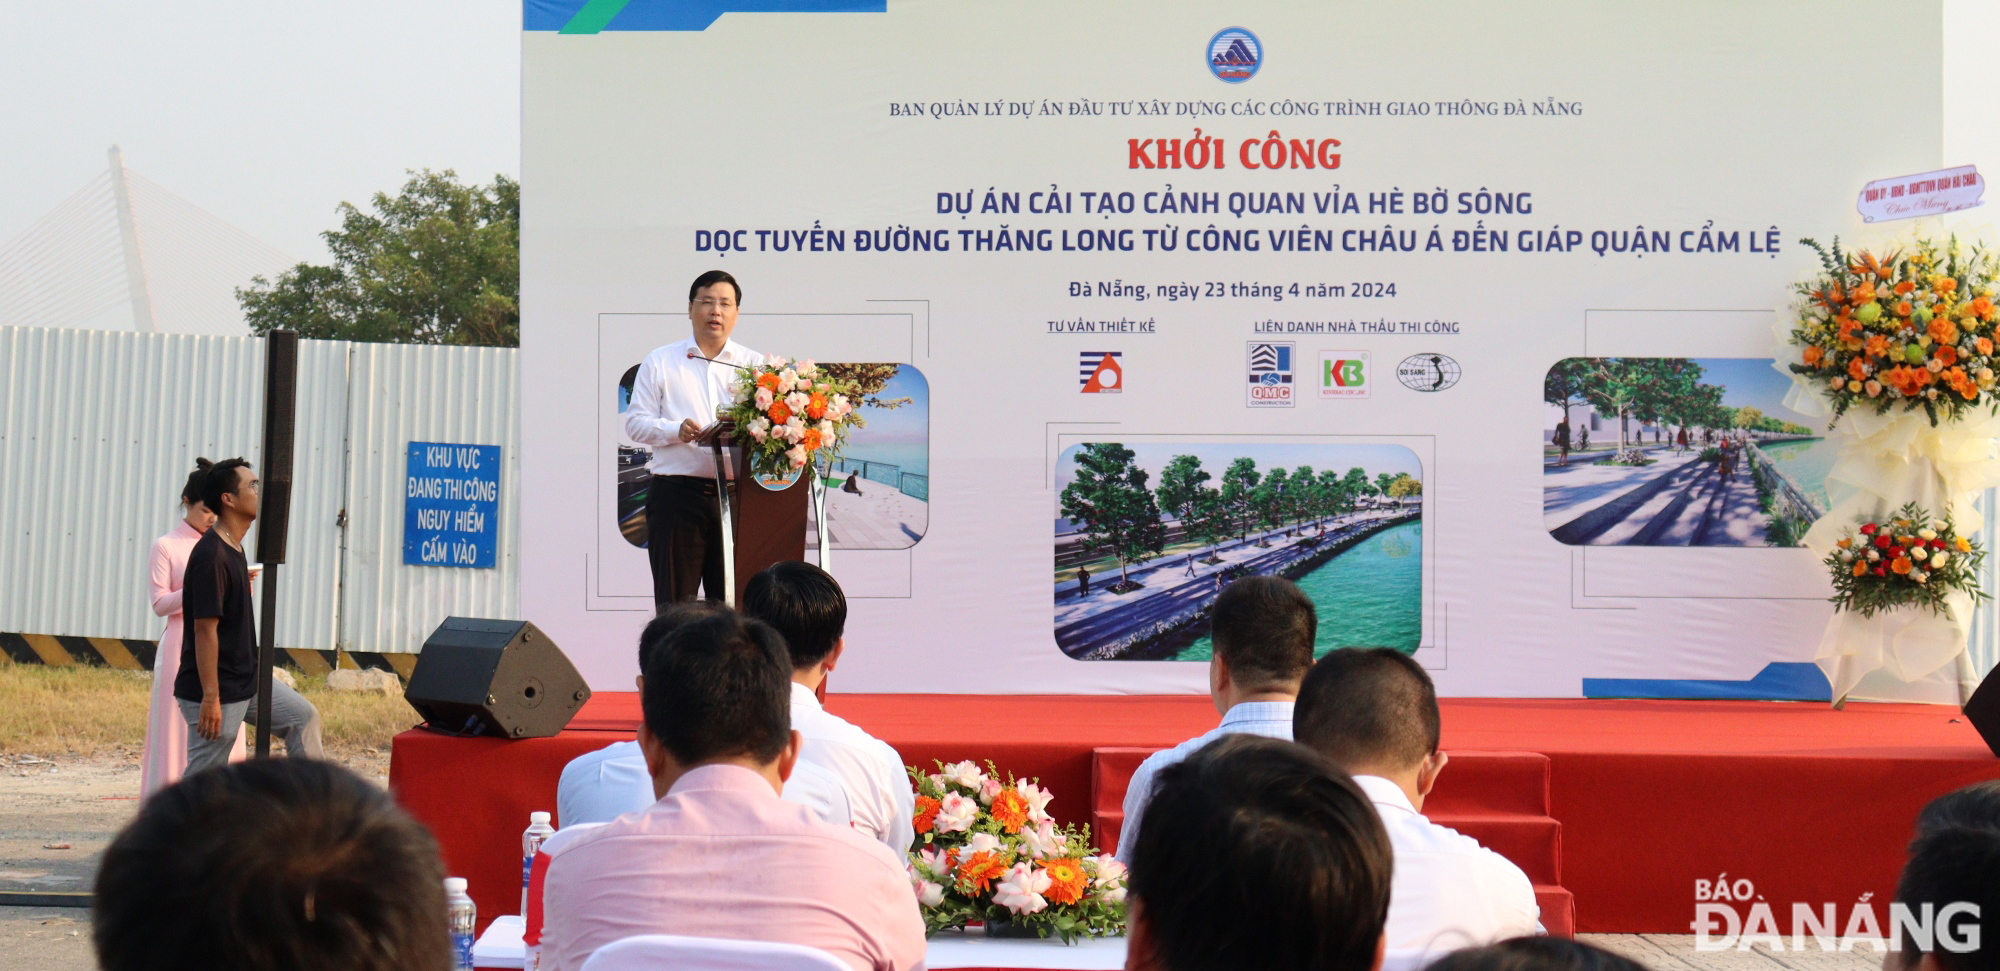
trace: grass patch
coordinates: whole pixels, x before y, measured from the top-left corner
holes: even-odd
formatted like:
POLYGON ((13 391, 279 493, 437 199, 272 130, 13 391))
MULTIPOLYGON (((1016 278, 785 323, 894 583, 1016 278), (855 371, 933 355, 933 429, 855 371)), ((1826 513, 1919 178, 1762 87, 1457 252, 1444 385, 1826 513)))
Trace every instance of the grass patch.
MULTIPOLYGON (((0 662, 0 753, 49 757, 70 756, 138 755, 143 752, 152 673, 87 666, 52 666, 0 662)), ((322 732, 328 758, 343 761, 367 755, 387 755, 391 738, 421 720, 402 697, 329 691, 323 677, 294 673, 301 692, 321 711, 322 732)))

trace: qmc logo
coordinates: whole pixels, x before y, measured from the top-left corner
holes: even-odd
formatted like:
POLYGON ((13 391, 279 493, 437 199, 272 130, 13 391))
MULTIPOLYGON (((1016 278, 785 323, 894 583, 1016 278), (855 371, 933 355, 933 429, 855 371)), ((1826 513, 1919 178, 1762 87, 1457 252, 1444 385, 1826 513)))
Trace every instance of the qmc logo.
POLYGON ((1087 352, 1080 352, 1079 369, 1080 393, 1121 393, 1123 386, 1122 367, 1118 359, 1122 357, 1122 352, 1087 352))
POLYGON ((1248 344, 1247 393, 1247 407, 1294 407, 1293 343, 1289 342, 1252 342, 1248 344))
POLYGON ((1208 67, 1217 78, 1228 83, 1240 83, 1254 76, 1260 68, 1264 56, 1261 44, 1253 33, 1240 27, 1230 27, 1218 32, 1208 44, 1208 67))

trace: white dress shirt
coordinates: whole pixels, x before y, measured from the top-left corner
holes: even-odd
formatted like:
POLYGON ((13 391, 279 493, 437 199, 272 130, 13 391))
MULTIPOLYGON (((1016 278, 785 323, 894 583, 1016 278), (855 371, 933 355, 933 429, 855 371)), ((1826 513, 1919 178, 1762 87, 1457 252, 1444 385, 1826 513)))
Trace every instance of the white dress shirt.
POLYGON ((1154 753, 1140 764, 1129 781, 1123 804, 1123 817, 1116 856, 1121 861, 1129 864, 1143 812, 1150 799, 1155 777, 1159 771, 1186 758, 1208 743, 1227 734, 1246 733, 1290 741, 1293 737, 1292 730, 1294 703, 1290 701, 1276 702, 1244 702, 1230 708, 1217 728, 1169 749, 1154 753))
MULTIPOLYGON (((654 804, 653 781, 637 741, 623 741, 578 757, 566 765, 560 776, 557 793, 557 823, 564 829, 580 824, 610 822, 620 816, 645 810, 654 804)), ((838 826, 850 825, 847 794, 843 782, 821 765, 809 764, 802 757, 784 786, 783 799, 810 808, 822 821, 838 826)))
MULTIPOLYGON (((798 768, 815 767, 837 782, 847 815, 845 822, 862 835, 880 841, 900 857, 908 853, 914 838, 913 820, 915 795, 912 782, 897 751, 849 722, 824 710, 811 688, 795 682, 791 686, 791 726, 804 737, 798 768)), ((784 798, 815 808, 827 822, 837 822, 817 805, 817 800, 831 801, 831 796, 813 792, 811 779, 802 780, 797 769, 792 780, 786 784, 784 798), (802 783, 795 798, 793 782, 802 783)))
POLYGON ((1360 774, 1353 779, 1374 804, 1387 831, 1394 858, 1391 901, 1385 932, 1387 949, 1437 953, 1493 943, 1511 937, 1541 933, 1539 911, 1531 881, 1516 865, 1469 837, 1431 822, 1416 811, 1407 795, 1393 780, 1360 774))
POLYGON ((652 447, 652 458, 647 467, 653 475, 674 475, 715 478, 715 463, 710 449, 680 440, 682 421, 692 419, 704 427, 716 420, 718 411, 732 403, 743 372, 730 364, 748 367, 761 365, 766 357, 730 340, 714 358, 721 363, 688 358, 688 352, 702 353, 692 337, 653 350, 638 369, 624 421, 625 434, 634 442, 652 447))

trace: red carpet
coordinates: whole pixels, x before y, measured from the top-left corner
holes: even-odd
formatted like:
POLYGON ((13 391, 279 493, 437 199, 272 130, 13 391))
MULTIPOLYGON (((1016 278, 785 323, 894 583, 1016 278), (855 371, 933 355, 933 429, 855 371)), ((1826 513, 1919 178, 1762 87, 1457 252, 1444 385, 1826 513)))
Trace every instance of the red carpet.
MULTIPOLYGON (((1840 713, 1814 703, 1449 699, 1443 701, 1444 747, 1449 751, 1527 752, 1549 757, 1547 816, 1559 824, 1559 883, 1574 895, 1577 931, 1690 933, 1696 879, 1749 879, 1778 914, 1789 902, 1850 904, 1864 893, 1890 897, 1916 813, 1928 799, 1971 782, 2000 776, 2000 766, 1955 709, 1937 706, 1855 704, 1840 713)), ((991 758, 1004 771, 1039 777, 1058 794, 1050 810, 1066 822, 1092 821, 1094 752, 1100 748, 1169 746, 1213 727, 1218 718, 1206 697, 1154 697, 835 695, 828 707, 896 747, 908 763, 991 758)), ((533 809, 553 809, 555 782, 563 765, 576 755, 629 736, 638 719, 636 694, 599 694, 561 736, 521 741, 455 739, 413 731, 396 737, 390 782, 399 799, 437 833, 452 873, 469 877, 484 919, 517 909, 519 834, 533 809)), ((1453 780, 1450 766, 1438 787, 1467 809, 1439 815, 1472 815, 1494 781, 1453 780)))

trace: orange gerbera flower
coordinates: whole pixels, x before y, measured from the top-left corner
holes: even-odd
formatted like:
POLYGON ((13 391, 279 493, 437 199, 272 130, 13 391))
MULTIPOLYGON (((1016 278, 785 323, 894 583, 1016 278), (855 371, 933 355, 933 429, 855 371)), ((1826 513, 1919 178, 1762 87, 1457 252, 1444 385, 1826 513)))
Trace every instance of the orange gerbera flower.
POLYGON ((811 451, 819 449, 822 443, 820 432, 816 429, 807 429, 801 439, 801 444, 806 450, 811 451))
POLYGON ((1852 574, 1857 577, 1864 575, 1868 571, 1867 561, 1862 559, 1857 559, 1854 564, 1852 574))
POLYGON ((976 893, 986 893, 993 881, 1002 877, 1007 869, 1007 864, 999 854, 989 851, 982 851, 973 854, 957 866, 957 878, 962 887, 976 893))
POLYGON ((822 393, 816 391, 811 394, 806 410, 807 418, 817 421, 824 417, 828 404, 826 396, 822 393))
POLYGON ((915 801, 914 829, 917 834, 931 833, 935 826, 935 820, 941 809, 941 800, 918 794, 915 801))
POLYGON ((1848 369, 1848 373, 1851 378, 1856 381, 1866 380, 1867 374, 1863 360, 1860 357, 1850 358, 1850 363, 1848 369))
POLYGON ((1935 346, 1933 356, 1943 365, 1948 367, 1956 363, 1958 355, 1955 347, 1947 343, 1942 343, 1935 346))
POLYGON ((1947 317, 1934 317, 1928 328, 1928 335, 1936 342, 1942 344, 1955 344, 1960 336, 1958 327, 1947 317))
POLYGON ((792 416, 790 408, 782 401, 775 401, 767 412, 768 417, 774 425, 782 425, 787 423, 792 416))
POLYGON ((1018 833, 1027 822, 1029 808, 1026 800, 1015 787, 1009 786, 994 797, 990 810, 993 817, 1007 833, 1018 833))
POLYGON ((1869 336, 1865 342, 1865 349, 1870 356, 1878 358, 1886 356, 1888 352, 1889 344, 1886 337, 1878 334, 1869 336))
POLYGON ((1087 887, 1088 879, 1079 860, 1063 858, 1048 860, 1042 866, 1050 878, 1050 888, 1042 893, 1049 902, 1059 904, 1074 904, 1081 900, 1087 887))
POLYGON ((765 373, 757 375, 755 382, 757 386, 771 391, 775 394, 780 384, 778 375, 771 373, 765 373))
POLYGON ((1913 564, 1909 557, 1899 556, 1894 559, 1891 564, 1891 570, 1899 575, 1906 575, 1911 571, 1913 564))

